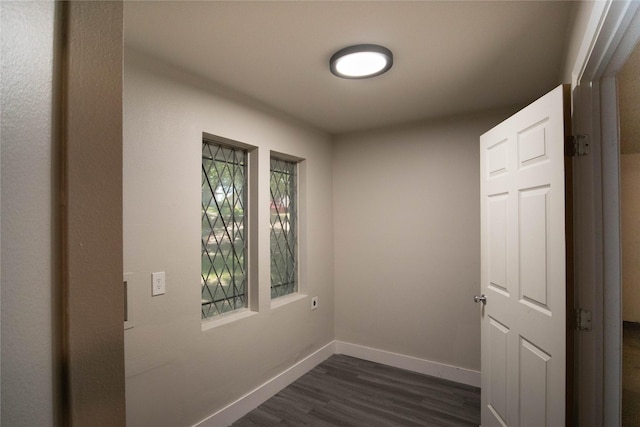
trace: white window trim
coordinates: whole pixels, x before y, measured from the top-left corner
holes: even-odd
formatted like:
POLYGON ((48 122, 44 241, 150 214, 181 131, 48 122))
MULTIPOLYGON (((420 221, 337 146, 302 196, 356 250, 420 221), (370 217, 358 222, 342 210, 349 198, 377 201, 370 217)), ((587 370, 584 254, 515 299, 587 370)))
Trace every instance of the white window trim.
POLYGON ((202 331, 204 332, 215 328, 247 318, 252 317, 259 314, 258 312, 250 310, 249 308, 243 308, 237 310, 213 317, 205 319, 202 319, 202 331))
POLYGON ((308 299, 308 294, 303 294, 298 291, 297 292, 271 299, 271 310, 276 309, 303 299, 308 299))

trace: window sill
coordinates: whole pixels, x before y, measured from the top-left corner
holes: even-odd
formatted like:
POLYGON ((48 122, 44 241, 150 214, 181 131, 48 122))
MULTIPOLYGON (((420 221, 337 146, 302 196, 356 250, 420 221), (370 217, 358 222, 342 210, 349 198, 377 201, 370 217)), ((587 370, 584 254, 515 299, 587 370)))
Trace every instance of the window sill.
POLYGON ((305 294, 296 293, 276 298, 271 300, 270 309, 276 309, 285 305, 287 305, 296 301, 304 299, 309 296, 305 294))
POLYGON ((202 330, 203 332, 240 320, 246 318, 251 317, 258 314, 258 313, 245 308, 245 309, 238 310, 231 313, 221 315, 215 318, 202 321, 202 330))

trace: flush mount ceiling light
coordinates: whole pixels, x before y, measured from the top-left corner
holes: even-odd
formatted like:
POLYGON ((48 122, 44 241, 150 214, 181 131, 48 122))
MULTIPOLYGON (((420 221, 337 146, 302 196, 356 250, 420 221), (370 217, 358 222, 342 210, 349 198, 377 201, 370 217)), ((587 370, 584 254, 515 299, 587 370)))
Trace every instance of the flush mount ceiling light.
POLYGON ((393 64, 393 56, 390 50, 381 46, 370 44, 363 44, 347 47, 340 50, 333 55, 330 60, 330 68, 332 73, 338 77, 352 79, 360 79, 372 77, 382 74, 389 70, 393 64))

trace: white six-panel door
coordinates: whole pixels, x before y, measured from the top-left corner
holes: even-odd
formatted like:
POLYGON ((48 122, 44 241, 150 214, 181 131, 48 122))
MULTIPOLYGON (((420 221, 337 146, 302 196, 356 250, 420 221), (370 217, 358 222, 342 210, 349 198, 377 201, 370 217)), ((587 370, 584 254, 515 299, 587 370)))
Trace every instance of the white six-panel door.
POLYGON ((564 149, 565 131, 564 101, 569 90, 568 86, 560 86, 481 136, 481 290, 486 296, 486 304, 482 309, 482 375, 482 427, 505 426, 559 427, 565 424, 566 322, 565 213, 564 149))

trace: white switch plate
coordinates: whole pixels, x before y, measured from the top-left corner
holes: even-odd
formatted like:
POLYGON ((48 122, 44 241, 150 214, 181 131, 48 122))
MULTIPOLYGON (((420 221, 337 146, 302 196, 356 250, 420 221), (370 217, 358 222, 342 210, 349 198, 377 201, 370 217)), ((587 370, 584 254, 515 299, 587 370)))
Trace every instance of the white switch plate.
POLYGON ((311 310, 314 310, 318 308, 318 296, 311 298, 311 310))
POLYGON ((153 272, 152 275, 152 296, 156 296, 165 294, 166 290, 165 283, 165 272, 153 272))

